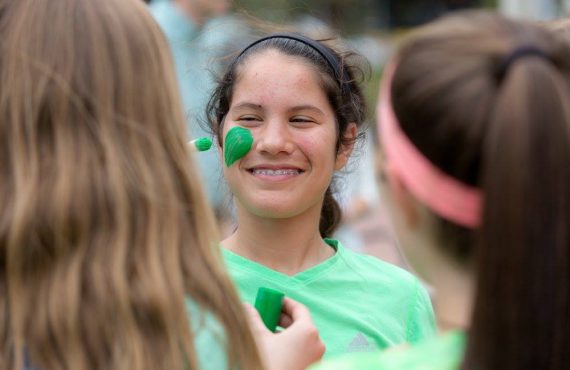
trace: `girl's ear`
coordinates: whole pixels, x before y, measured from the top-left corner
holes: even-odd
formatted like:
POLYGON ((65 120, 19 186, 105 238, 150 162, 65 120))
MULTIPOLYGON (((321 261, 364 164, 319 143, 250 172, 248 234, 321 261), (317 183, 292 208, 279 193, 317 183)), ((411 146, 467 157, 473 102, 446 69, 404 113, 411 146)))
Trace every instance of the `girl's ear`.
POLYGON ((355 122, 350 123, 343 134, 346 141, 350 141, 346 144, 341 144, 340 152, 337 154, 335 164, 335 170, 339 170, 343 168, 346 164, 353 150, 357 135, 357 126, 355 122))

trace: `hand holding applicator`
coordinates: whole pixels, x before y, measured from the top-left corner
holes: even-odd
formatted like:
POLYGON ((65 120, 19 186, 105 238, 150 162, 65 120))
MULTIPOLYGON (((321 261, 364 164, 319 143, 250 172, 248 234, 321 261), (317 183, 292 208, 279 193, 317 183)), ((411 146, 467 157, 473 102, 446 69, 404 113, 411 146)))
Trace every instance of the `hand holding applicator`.
MULTIPOLYGON (((278 312, 281 317, 280 324, 284 327, 278 332, 272 332, 274 325, 267 325, 265 320, 267 316, 257 303, 255 308, 248 304, 244 305, 250 322, 250 326, 266 369, 271 370, 298 370, 305 369, 311 364, 321 359, 326 349, 310 316, 310 312, 304 305, 286 297, 276 300, 279 304, 268 304, 270 311, 278 312)), ((260 288, 257 301, 266 301, 259 295, 263 296, 272 289, 260 288)), ((273 291, 277 297, 283 293, 273 291)), ((274 297, 268 300, 273 301, 274 297)))

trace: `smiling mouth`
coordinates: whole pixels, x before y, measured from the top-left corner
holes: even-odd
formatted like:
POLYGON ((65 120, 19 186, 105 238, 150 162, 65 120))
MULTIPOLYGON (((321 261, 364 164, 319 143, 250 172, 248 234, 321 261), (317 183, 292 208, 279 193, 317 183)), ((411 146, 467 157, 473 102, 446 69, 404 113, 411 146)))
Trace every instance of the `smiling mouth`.
POLYGON ((257 169, 253 168, 255 169, 250 169, 247 171, 254 175, 269 176, 295 176, 300 174, 304 172, 303 170, 297 169, 257 169))

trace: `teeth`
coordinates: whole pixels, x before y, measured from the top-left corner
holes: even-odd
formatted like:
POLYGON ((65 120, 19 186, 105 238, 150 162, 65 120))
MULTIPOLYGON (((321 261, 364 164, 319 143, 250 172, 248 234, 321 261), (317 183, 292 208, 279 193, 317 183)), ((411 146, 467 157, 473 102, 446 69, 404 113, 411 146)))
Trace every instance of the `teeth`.
POLYGON ((291 169, 281 170, 261 169, 254 169, 253 172, 256 175, 276 176, 291 175, 295 175, 300 174, 298 170, 291 169))

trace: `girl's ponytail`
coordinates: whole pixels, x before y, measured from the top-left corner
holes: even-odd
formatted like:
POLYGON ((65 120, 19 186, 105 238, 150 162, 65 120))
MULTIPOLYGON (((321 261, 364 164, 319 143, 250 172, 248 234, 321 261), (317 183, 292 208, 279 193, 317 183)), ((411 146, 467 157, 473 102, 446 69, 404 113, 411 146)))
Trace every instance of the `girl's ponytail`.
POLYGON ((494 105, 490 112, 489 124, 482 152, 482 182, 485 204, 480 238, 476 251, 478 271, 477 296, 465 365, 469 369, 497 369, 506 370, 563 369, 570 361, 570 70, 562 72, 549 57, 534 54, 513 60, 500 81, 494 105))
POLYGON ((337 201, 334 197, 330 185, 325 193, 321 215, 319 223, 319 230, 322 237, 331 237, 336 230, 340 224, 342 219, 342 211, 337 201))

